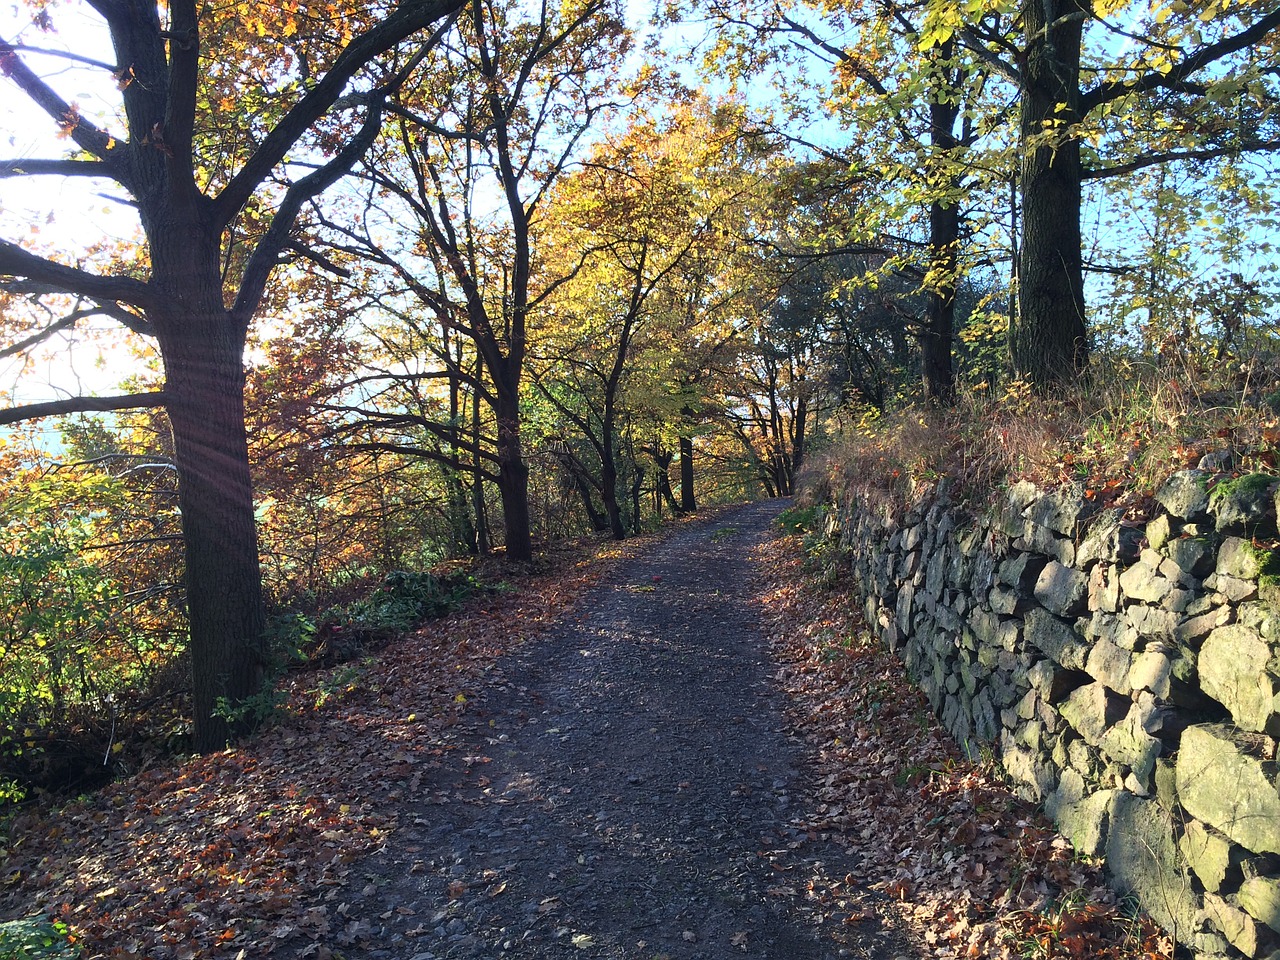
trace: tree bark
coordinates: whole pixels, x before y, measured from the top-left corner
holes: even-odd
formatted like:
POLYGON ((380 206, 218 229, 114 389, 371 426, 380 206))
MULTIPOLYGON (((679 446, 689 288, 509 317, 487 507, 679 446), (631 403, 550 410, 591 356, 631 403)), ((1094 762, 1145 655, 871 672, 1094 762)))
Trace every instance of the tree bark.
POLYGON ((503 511, 503 526, 507 559, 519 562, 532 560, 531 519, 528 498, 529 469, 522 456, 517 390, 499 388, 495 406, 497 421, 497 439, 496 458, 499 469, 499 487, 503 511))
POLYGON ((691 437, 681 436, 679 440, 680 474, 680 505, 682 510, 686 512, 696 512, 697 506, 694 485, 693 442, 691 437))
MULTIPOLYGON (((245 423, 243 350, 245 334, 223 306, 218 275, 202 276, 200 257, 177 263, 158 253, 153 284, 171 291, 168 307, 153 316, 165 366, 167 409, 172 431, 186 563, 185 576, 189 625, 195 750, 205 752, 223 748, 231 738, 252 728, 253 716, 230 722, 218 706, 221 699, 234 710, 260 691, 266 667, 264 640, 265 617, 245 423)), ((170 246, 162 241, 151 248, 158 251, 170 246)))
POLYGON ((1028 39, 1021 103, 1021 184, 1023 235, 1019 266, 1019 315, 1010 328, 1010 345, 1014 371, 1041 390, 1076 380, 1088 364, 1080 222, 1082 178, 1080 144, 1069 128, 1079 122, 1080 94, 1079 81, 1083 23, 1092 6, 1092 0, 1028 0, 1022 11, 1028 39))

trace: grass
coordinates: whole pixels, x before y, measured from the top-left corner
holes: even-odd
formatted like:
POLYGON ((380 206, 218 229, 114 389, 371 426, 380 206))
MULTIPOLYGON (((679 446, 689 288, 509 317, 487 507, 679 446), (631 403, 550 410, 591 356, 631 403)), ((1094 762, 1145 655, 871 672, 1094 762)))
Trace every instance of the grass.
POLYGON ((1206 462, 1215 472, 1236 476, 1259 473, 1273 480, 1280 462, 1280 415, 1262 392, 1280 379, 1280 357, 1195 372, 1190 366, 1097 361, 1088 380, 1048 397, 1035 394, 1024 382, 1014 382, 997 398, 970 391, 950 410, 906 409, 865 421, 809 464, 804 477, 802 503, 822 502, 830 493, 864 495, 890 506, 903 504, 946 476, 955 495, 977 504, 1019 480, 1029 480, 1043 487, 1075 482, 1102 505, 1124 507, 1132 516, 1141 516, 1153 490, 1170 473, 1206 462))

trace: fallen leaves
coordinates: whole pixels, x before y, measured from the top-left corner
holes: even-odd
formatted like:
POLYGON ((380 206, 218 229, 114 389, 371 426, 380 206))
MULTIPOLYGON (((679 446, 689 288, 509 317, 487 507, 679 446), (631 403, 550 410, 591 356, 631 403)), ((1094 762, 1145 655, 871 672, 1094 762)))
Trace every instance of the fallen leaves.
MULTIPOLYGON (((362 901, 372 898, 356 865, 387 842, 398 826, 401 800, 425 793, 433 770, 448 761, 482 769, 488 756, 453 757, 447 731, 470 705, 498 656, 551 625, 607 566, 560 562, 556 573, 522 578, 518 590, 474 598, 464 609, 390 645, 358 683, 331 697, 317 698, 314 690, 345 669, 290 675, 281 722, 236 749, 156 767, 59 809, 31 810, 13 817, 7 848, 0 857, 0 912, 11 917, 43 915, 65 924, 87 957, 201 960, 214 957, 304 956, 321 960, 370 937, 376 918, 363 916, 362 901)), ((405 905, 393 917, 412 922, 413 910, 405 905)), ((488 889, 492 897, 506 888, 500 881, 488 889)))
POLYGON ((939 957, 1086 956, 1098 960, 1162 960, 1170 955, 1173 945, 1148 919, 1131 920, 1105 885, 1099 865, 1075 857, 1069 844, 1009 789, 992 763, 967 760, 939 725, 922 695, 907 679, 904 664, 869 637, 851 587, 832 591, 803 570, 801 542, 794 537, 768 543, 756 554, 765 574, 758 601, 778 664, 777 679, 791 697, 791 721, 804 733, 818 759, 817 788, 798 827, 813 839, 836 839, 860 854, 866 869, 861 881, 889 899, 930 954, 939 957))

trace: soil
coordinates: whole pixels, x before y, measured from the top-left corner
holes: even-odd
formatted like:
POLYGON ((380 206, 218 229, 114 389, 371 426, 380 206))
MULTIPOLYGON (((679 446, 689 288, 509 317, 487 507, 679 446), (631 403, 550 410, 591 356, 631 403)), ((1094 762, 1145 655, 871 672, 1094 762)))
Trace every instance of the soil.
POLYGON ((786 707, 753 606, 752 548, 774 534, 771 522, 785 502, 749 504, 705 522, 689 524, 642 556, 624 563, 582 598, 570 620, 502 660, 451 731, 442 762, 423 778, 387 847, 359 866, 366 882, 356 907, 345 915, 370 923, 361 945, 342 951, 349 960, 438 960, 467 957, 571 958, 760 958, 902 960, 918 955, 871 892, 858 885, 859 864, 849 852, 802 829, 811 759, 802 740, 787 728, 786 707))

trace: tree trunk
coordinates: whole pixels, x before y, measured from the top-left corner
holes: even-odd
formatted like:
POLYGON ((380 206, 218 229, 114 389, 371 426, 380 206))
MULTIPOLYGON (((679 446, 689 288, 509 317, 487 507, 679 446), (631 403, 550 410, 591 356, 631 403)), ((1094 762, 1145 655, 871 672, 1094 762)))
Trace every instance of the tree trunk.
POLYGON ((1010 345, 1015 375, 1024 377, 1040 390, 1073 381, 1085 370, 1088 360, 1080 228, 1082 173, 1079 141, 1069 132, 1045 142, 1044 133, 1079 122, 1079 78, 1083 22, 1093 0, 1028 0, 1022 11, 1028 43, 1021 104, 1021 183, 1023 234, 1019 270, 1019 315, 1010 327, 1010 345))
POLYGON ((679 440, 680 472, 680 508, 686 512, 695 512, 697 508, 694 485, 693 443, 691 437, 681 436, 679 440))
POLYGON ((518 403, 515 392, 500 388, 496 403, 498 482, 503 509, 503 521, 507 559, 520 562, 532 560, 531 520, 528 499, 529 470, 522 457, 518 403))
POLYGON ((245 428, 243 339, 222 307, 220 290, 205 290, 204 308, 157 323, 166 375, 167 408, 173 436, 185 554, 193 700, 194 748, 201 753, 222 748, 231 737, 249 730, 257 718, 249 715, 232 723, 218 714, 219 700, 235 709, 261 690, 266 664, 263 636, 265 624, 254 507, 245 428))
POLYGON ((930 143, 934 162, 940 169, 936 175, 953 196, 934 199, 930 206, 930 232, 929 245, 930 273, 936 278, 929 292, 926 324, 920 336, 923 387, 926 403, 949 407, 954 401, 953 339, 955 322, 956 275, 961 216, 958 200, 961 176, 955 172, 956 158, 953 153, 959 145, 955 130, 960 111, 960 96, 946 76, 952 69, 948 62, 954 54, 954 42, 948 41, 939 49, 938 75, 932 92, 930 106, 930 143))

